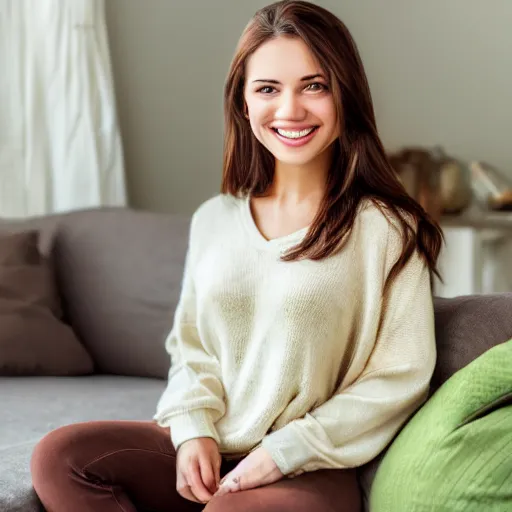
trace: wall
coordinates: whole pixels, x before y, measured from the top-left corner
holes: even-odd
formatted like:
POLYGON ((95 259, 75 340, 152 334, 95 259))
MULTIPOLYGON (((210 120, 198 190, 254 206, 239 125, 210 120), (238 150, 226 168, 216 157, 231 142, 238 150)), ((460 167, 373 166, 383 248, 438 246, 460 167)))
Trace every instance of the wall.
MULTIPOLYGON (((136 207, 162 211, 190 213, 199 203, 218 192, 221 174, 223 133, 222 100, 224 80, 239 36, 254 11, 270 2, 254 0, 184 0, 172 2, 168 0, 107 0, 107 16, 121 127, 124 143, 131 203, 136 207)), ((415 0, 323 0, 314 2, 331 10, 347 24, 358 44, 370 82, 381 135, 389 150, 408 144, 441 144, 450 152, 464 159, 484 159, 507 171, 512 178, 511 136, 512 132, 512 2, 508 0, 415 0)))

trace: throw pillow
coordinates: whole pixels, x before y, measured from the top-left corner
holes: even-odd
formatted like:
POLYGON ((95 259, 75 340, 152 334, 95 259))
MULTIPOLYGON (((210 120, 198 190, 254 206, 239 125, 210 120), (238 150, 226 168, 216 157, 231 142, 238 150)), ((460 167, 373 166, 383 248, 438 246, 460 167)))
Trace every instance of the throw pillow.
POLYGON ((92 374, 93 368, 93 360, 76 337, 71 327, 62 321, 62 309, 50 261, 38 252, 38 231, 25 231, 27 232, 0 235, 0 376, 52 375, 57 376, 92 374))
POLYGON ((512 508, 512 340, 492 348, 453 375, 414 416, 391 445, 379 467, 370 493, 370 508, 372 512, 460 512, 505 512, 512 508))

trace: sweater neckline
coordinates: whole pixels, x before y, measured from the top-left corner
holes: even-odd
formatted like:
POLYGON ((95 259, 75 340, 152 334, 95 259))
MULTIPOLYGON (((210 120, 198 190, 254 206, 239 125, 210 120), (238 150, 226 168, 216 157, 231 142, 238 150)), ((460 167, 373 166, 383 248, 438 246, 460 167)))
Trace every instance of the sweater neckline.
POLYGON ((250 193, 242 199, 242 221, 253 243, 263 249, 276 252, 284 252, 283 249, 287 249, 301 241, 308 231, 310 226, 307 226, 289 234, 274 238, 268 239, 263 235, 256 224, 251 210, 250 199, 250 193))

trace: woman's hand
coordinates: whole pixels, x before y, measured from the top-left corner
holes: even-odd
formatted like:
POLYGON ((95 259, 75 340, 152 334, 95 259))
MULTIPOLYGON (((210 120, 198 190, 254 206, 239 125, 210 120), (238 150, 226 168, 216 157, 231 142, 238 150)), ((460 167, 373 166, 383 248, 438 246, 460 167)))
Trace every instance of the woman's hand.
POLYGON ((179 494, 186 499, 200 503, 207 503, 212 497, 218 488, 220 477, 221 456, 216 442, 213 438, 202 437, 187 441, 180 446, 177 453, 177 478, 176 487, 179 494))
POLYGON ((279 469, 268 452, 264 448, 260 447, 248 455, 229 473, 224 477, 220 483, 220 487, 214 496, 221 496, 227 493, 250 489, 270 484, 283 478, 283 474, 279 469))

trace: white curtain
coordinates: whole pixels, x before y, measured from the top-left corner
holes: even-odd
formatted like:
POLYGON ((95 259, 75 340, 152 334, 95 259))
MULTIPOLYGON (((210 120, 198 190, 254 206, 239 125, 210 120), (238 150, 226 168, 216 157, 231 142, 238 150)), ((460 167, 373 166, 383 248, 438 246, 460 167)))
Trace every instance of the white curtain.
POLYGON ((104 0, 0 0, 0 217, 21 217, 103 206, 124 206, 126 202, 124 167, 120 134, 118 126, 105 18, 104 0))

